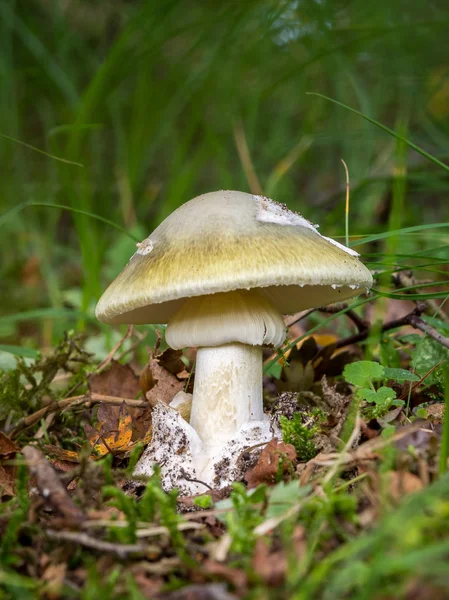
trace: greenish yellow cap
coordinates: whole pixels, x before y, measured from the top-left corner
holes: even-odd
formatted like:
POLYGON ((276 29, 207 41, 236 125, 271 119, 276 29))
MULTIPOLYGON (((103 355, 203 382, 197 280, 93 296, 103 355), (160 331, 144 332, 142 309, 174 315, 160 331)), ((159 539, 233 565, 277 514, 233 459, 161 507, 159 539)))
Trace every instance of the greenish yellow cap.
POLYGON ((265 197, 236 191, 218 191, 199 196, 182 205, 164 220, 149 237, 139 244, 136 252, 122 271, 103 294, 96 308, 96 317, 104 323, 167 323, 181 306, 184 299, 240 289, 258 289, 280 313, 291 314, 303 309, 325 305, 356 296, 372 287, 372 276, 353 250, 319 234, 315 226, 298 214, 291 211, 285 206, 265 197))

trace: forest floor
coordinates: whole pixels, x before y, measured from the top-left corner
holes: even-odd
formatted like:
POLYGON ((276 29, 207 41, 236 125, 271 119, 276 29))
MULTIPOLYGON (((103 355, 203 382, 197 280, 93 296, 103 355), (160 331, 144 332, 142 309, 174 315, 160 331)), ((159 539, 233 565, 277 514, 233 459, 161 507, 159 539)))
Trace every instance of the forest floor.
POLYGON ((130 484, 136 461, 151 437, 151 411, 157 401, 168 403, 179 390, 191 391, 193 355, 156 347, 149 349, 149 363, 139 370, 132 356, 141 339, 131 328, 100 365, 82 348, 85 340, 70 333, 53 352, 29 364, 19 358, 16 369, 3 372, 0 392, 4 426, 0 438, 0 598, 35 598, 129 598, 229 600, 233 598, 281 599, 396 598, 449 598, 449 514, 448 419, 444 419, 444 406, 449 400, 449 325, 445 313, 436 315, 427 304, 389 300, 383 324, 371 325, 375 317, 339 306, 320 313, 347 321, 349 333, 345 338, 331 332, 306 336, 302 327, 307 313, 289 319, 291 347, 283 356, 266 353, 264 383, 266 406, 283 433, 263 448, 250 448, 244 457, 248 466, 241 482, 194 497, 163 492, 159 474, 130 484))

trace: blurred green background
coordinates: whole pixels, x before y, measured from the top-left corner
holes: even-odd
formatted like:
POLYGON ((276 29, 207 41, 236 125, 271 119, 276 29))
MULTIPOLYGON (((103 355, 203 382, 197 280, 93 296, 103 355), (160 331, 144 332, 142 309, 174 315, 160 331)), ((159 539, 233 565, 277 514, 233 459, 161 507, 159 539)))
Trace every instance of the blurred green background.
MULTIPOLYGON (((249 0, 239 1, 147 0, 0 0, 0 134, 1 173, 0 220, 0 339, 6 344, 50 345, 68 327, 92 321, 96 299, 134 251, 134 240, 102 221, 40 203, 65 205, 110 219, 141 240, 174 208, 200 193, 225 188, 265 193, 319 224, 324 235, 344 236, 345 174, 341 159, 348 164, 351 187, 350 234, 359 235, 449 220, 449 174, 403 144, 353 113, 307 92, 322 93, 357 109, 414 141, 444 162, 449 158, 449 76, 448 43, 449 7, 446 1, 367 0, 249 0), (24 143, 77 164, 64 162, 35 151, 24 143)), ((390 238, 384 243, 358 248, 373 268, 407 263, 418 251, 440 263, 449 258, 447 228, 390 238)))

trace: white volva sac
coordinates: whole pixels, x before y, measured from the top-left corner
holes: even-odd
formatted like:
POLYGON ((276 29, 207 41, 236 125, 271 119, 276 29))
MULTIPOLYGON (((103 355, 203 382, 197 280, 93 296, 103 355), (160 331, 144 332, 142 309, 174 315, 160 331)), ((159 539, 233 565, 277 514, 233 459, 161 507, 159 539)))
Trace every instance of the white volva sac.
POLYGON ((277 435, 263 411, 262 392, 262 350, 264 346, 279 347, 286 337, 282 315, 351 298, 370 288, 373 279, 355 252, 319 234, 315 226, 298 214, 268 198, 234 191, 221 191, 202 195, 179 207, 142 243, 127 265, 102 296, 95 311, 99 320, 108 323, 167 323, 166 342, 174 349, 197 347, 194 385, 189 424, 173 407, 186 405, 186 395, 174 399, 171 406, 158 404, 152 414, 153 439, 136 466, 136 474, 151 475, 155 461, 160 465, 163 483, 166 490, 176 486, 184 493, 195 493, 225 486, 243 476, 242 456, 249 447, 262 445, 277 435))

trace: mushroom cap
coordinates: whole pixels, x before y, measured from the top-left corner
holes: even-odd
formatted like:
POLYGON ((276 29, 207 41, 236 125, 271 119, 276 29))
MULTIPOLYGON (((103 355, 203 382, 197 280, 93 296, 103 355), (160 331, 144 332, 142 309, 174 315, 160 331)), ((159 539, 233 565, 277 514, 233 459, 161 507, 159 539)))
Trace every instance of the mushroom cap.
POLYGON ((135 254, 99 300, 96 310, 97 319, 106 323, 167 323, 181 306, 185 298, 243 289, 258 289, 280 313, 291 314, 303 309, 325 305, 356 296, 372 286, 372 277, 369 271, 357 258, 357 253, 334 241, 319 234, 315 226, 298 214, 291 211, 285 206, 265 197, 236 191, 219 191, 201 195, 180 206, 161 223, 148 238, 139 244, 135 254))

